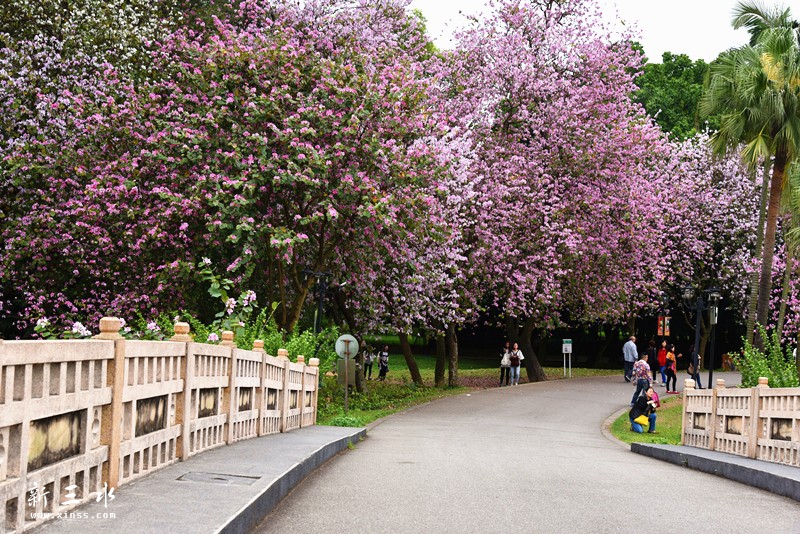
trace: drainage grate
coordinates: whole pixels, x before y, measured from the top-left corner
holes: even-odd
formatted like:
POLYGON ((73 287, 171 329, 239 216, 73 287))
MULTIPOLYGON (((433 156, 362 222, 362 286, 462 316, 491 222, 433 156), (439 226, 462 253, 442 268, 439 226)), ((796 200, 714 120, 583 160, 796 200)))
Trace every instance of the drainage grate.
POLYGON ((197 472, 190 472, 180 476, 177 480, 185 481, 209 483, 221 485, 240 485, 238 486, 252 485, 260 477, 252 477, 237 475, 197 472))

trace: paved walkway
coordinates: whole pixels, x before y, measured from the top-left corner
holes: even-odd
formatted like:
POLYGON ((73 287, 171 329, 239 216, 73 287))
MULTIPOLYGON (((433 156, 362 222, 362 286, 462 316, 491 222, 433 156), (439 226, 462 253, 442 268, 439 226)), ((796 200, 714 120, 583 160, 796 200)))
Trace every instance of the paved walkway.
POLYGON ((628 404, 634 389, 619 377, 599 377, 492 389, 445 399, 391 417, 370 429, 367 438, 360 441, 364 429, 317 427, 242 442, 207 452, 119 488, 108 507, 92 502, 76 509, 79 518, 53 520, 36 531, 47 533, 179 533, 248 532, 263 519, 254 532, 337 533, 352 531, 376 533, 456 532, 460 533, 513 532, 654 532, 800 533, 800 502, 748 486, 637 454, 602 434, 602 421, 628 404), (329 458, 344 449, 344 453, 317 469, 329 458))
POLYGON ((369 431, 369 438, 310 476, 259 525, 258 533, 338 533, 352 531, 377 533, 610 532, 796 533, 800 531, 800 503, 725 479, 636 454, 604 436, 600 428, 607 416, 627 406, 634 389, 618 376, 550 382, 490 390, 446 399, 391 417, 369 431))

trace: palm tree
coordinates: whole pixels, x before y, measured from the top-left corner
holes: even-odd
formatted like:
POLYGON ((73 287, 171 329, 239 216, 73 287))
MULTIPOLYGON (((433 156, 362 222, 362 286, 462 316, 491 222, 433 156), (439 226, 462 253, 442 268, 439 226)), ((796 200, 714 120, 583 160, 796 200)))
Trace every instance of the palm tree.
POLYGON ((763 258, 759 283, 756 320, 761 324, 767 324, 773 259, 781 200, 787 168, 800 153, 800 44, 797 31, 788 9, 765 11, 759 4, 742 2, 735 9, 734 27, 748 27, 753 35, 754 44, 724 52, 710 67, 706 90, 701 100, 700 109, 704 115, 720 113, 720 129, 711 137, 715 151, 721 155, 744 142, 742 156, 754 167, 759 160, 773 160, 767 207, 763 247, 763 258))
MULTIPOLYGON (((800 168, 794 165, 788 174, 786 198, 786 210, 790 216, 788 220, 788 229, 785 233, 785 241, 787 264, 782 295, 781 308, 779 315, 777 330, 778 338, 781 339, 785 313, 785 307, 788 295, 791 272, 793 265, 792 258, 800 257, 800 168)), ((800 377, 800 357, 796 361, 797 372, 800 377)), ((800 349, 800 332, 798 332, 796 346, 800 349)), ((799 268, 795 276, 800 275, 800 266, 799 268)))

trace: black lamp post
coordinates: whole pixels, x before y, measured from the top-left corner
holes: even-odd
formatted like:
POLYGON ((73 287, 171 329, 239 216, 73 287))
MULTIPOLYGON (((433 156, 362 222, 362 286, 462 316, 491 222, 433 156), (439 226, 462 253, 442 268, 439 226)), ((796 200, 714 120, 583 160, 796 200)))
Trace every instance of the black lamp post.
MULTIPOLYGON (((685 306, 689 309, 694 308, 696 316, 695 334, 694 353, 699 356, 699 352, 701 325, 701 313, 707 310, 709 311, 709 324, 712 329, 711 334, 710 360, 708 366, 709 370, 708 387, 713 387, 711 382, 713 379, 713 359, 715 336, 715 327, 717 323, 719 301, 721 297, 719 289, 715 288, 710 288, 698 295, 695 304, 691 302, 695 294, 694 288, 690 286, 685 286, 682 291, 685 306), (705 294, 705 301, 702 295, 705 294)), ((695 370, 699 373, 699 369, 695 370)))
POLYGON ((328 289, 328 284, 329 280, 332 276, 330 272, 318 272, 307 269, 302 272, 308 277, 313 277, 316 279, 315 290, 315 295, 317 299, 317 309, 314 321, 314 330, 315 334, 319 334, 321 331, 321 323, 323 311, 323 303, 324 297, 328 289))

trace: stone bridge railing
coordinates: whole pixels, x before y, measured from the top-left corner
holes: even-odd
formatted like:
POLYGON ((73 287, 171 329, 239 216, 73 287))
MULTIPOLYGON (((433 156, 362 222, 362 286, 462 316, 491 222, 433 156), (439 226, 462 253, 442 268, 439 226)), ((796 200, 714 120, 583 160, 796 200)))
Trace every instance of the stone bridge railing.
POLYGON ((121 338, 118 318, 101 319, 101 334, 90 340, 0 341, 0 532, 22 532, 118 486, 207 449, 258 436, 315 425, 319 377, 318 360, 313 357, 308 367, 300 355, 297 363, 290 362, 284 348, 275 357, 265 354, 262 341, 255 341, 253 351, 236 349, 231 332, 225 332, 220 346, 192 342, 187 324, 177 323, 172 341, 134 341, 121 338))
POLYGON ((758 388, 725 388, 724 380, 719 379, 715 389, 697 390, 693 380, 685 380, 682 423, 682 444, 791 466, 800 467, 800 388, 769 388, 767 378, 760 378, 758 388))

